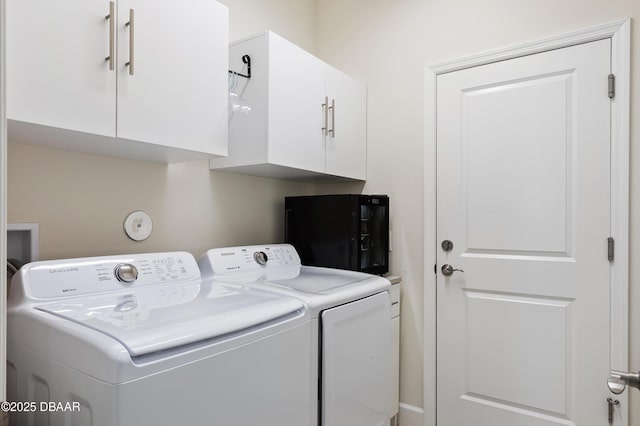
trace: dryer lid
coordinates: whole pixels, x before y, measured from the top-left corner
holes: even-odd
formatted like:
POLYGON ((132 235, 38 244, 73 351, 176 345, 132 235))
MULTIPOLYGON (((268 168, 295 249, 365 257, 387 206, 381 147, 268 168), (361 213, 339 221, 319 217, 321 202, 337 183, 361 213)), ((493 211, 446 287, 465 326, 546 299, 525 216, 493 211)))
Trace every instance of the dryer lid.
POLYGON ((160 286, 153 289, 71 299, 61 302, 38 306, 37 309, 77 323, 105 334, 122 343, 133 357, 138 356, 253 329, 263 324, 290 317, 304 310, 304 304, 292 297, 265 293, 240 287, 220 284, 211 285, 204 283, 184 283, 179 285, 160 286))

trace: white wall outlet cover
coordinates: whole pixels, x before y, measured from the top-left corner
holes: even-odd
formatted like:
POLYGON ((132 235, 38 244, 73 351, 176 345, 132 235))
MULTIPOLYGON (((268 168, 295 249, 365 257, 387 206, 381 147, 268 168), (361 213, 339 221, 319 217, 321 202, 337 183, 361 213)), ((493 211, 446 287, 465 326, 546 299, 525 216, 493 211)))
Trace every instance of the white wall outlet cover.
POLYGON ((153 226, 151 218, 148 214, 142 211, 134 211, 125 218, 124 225, 124 229, 128 237, 135 241, 142 241, 148 238, 152 232, 153 226))

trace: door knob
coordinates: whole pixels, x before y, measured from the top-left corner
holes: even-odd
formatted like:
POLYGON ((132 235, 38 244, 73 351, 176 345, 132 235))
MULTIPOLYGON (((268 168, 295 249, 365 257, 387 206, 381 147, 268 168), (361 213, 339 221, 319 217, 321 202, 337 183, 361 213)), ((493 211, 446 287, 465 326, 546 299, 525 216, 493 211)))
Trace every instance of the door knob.
POLYGON ((631 372, 623 372, 612 370, 611 375, 607 381, 608 386, 610 391, 615 394, 620 394, 625 391, 626 385, 640 389, 640 372, 635 373, 631 372))
POLYGON ((449 264, 445 264, 441 267, 441 271, 444 276, 451 276, 455 271, 464 272, 462 269, 456 269, 450 265, 449 264))

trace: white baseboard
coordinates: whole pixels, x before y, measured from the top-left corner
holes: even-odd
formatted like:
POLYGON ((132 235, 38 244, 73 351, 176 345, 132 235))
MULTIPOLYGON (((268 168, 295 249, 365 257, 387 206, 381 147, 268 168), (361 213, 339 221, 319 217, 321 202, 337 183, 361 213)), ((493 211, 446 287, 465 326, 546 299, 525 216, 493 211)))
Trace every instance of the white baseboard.
POLYGON ((398 426, 423 426, 423 422, 424 412, 422 408, 403 403, 400 403, 399 411, 398 426))

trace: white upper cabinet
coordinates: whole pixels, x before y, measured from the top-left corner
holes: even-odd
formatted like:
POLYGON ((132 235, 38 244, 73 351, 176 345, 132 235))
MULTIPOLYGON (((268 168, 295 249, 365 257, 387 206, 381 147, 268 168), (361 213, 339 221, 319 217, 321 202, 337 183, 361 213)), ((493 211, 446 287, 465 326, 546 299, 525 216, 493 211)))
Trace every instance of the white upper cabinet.
MULTIPOLYGON (((323 123, 322 104, 325 94, 325 64, 316 57, 274 34, 269 34, 268 48, 268 90, 265 94, 268 98, 268 117, 269 117, 267 138, 259 142, 268 144, 268 162, 315 172, 324 172, 325 149, 324 136, 321 130, 323 123)), ((242 53, 242 43, 233 47, 234 52, 242 53)), ((246 102, 251 103, 252 98, 245 98, 246 102)), ((253 81, 245 81, 246 85, 251 85, 253 81)), ((231 134, 235 129, 231 123, 231 134)))
POLYGON ((366 85, 352 78, 331 66, 327 66, 326 75, 326 89, 329 105, 329 115, 328 119, 329 125, 326 143, 325 172, 329 174, 365 180, 366 176, 366 85))
POLYGON ((241 58, 248 54, 251 64, 251 79, 240 77, 231 84, 229 126, 229 157, 210 159, 211 168, 279 178, 317 180, 343 178, 357 180, 366 180, 366 86, 270 31, 232 44, 229 49, 230 69, 246 75, 248 68, 241 58))
POLYGON ((118 50, 121 62, 134 61, 134 73, 130 76, 128 66, 119 66, 118 71, 117 130, 118 137, 170 146, 175 145, 191 150, 226 155, 227 139, 227 112, 228 28, 226 7, 212 0, 182 0, 164 1, 118 0, 118 17, 127 17, 133 10, 135 29, 121 26, 118 35, 118 50), (129 52, 130 34, 134 35, 134 54, 129 52))
POLYGON ((7 114, 9 121, 9 141, 45 144, 61 148, 154 161, 179 161, 227 154, 228 9, 214 0, 147 1, 137 0, 96 1, 76 0, 7 0, 7 114))
POLYGON ((109 14, 109 1, 66 0, 62 1, 38 0, 8 0, 6 4, 7 46, 7 115, 8 119, 115 137, 116 103, 116 72, 110 72, 105 57, 109 56, 109 20, 104 17, 109 14))

